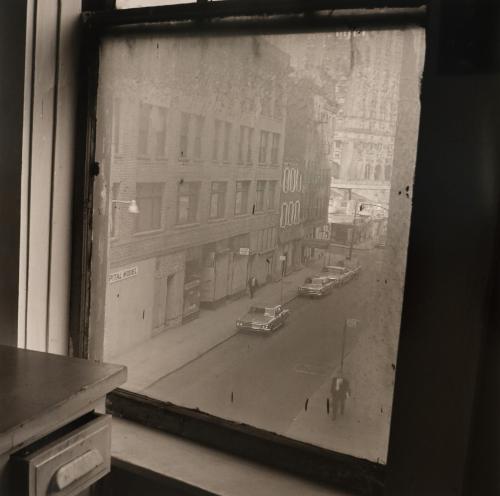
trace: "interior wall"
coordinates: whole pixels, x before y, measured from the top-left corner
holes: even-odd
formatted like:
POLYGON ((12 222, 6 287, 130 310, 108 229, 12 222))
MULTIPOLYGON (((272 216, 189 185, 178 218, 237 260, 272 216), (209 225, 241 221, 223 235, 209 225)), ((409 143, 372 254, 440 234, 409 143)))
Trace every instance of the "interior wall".
MULTIPOLYGON (((78 50, 78 17, 81 10, 81 0, 25 0, 7 2, 25 4, 26 12, 25 37, 24 98, 23 113, 21 202, 12 203, 11 209, 20 204, 21 229, 18 237, 20 241, 18 322, 17 345, 28 349, 67 354, 68 342, 72 193, 72 175, 75 129, 78 50)), ((1 18, 13 21, 13 11, 1 18)))

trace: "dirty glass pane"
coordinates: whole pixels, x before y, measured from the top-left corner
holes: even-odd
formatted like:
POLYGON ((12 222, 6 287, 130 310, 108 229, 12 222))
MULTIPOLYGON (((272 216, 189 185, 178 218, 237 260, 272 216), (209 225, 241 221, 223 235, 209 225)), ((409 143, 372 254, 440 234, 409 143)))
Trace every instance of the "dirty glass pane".
POLYGON ((107 273, 94 273, 93 280, 106 280, 106 292, 92 303, 92 312, 103 312, 105 360, 128 365, 127 389, 331 449, 383 463, 386 458, 401 311, 419 116, 419 90, 425 42, 423 29, 412 29, 365 32, 223 36, 136 35, 104 39, 101 55, 98 106, 97 158, 102 170, 96 181, 94 218, 96 254, 107 273))

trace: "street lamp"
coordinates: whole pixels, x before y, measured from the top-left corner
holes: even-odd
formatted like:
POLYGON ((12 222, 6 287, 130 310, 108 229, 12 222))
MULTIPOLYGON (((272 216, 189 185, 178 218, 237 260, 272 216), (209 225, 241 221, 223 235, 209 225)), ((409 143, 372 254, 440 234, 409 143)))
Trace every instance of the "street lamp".
POLYGON ((138 214, 140 213, 136 200, 124 201, 126 200, 112 200, 112 203, 116 203, 127 204, 129 205, 128 210, 128 212, 134 214, 138 214))

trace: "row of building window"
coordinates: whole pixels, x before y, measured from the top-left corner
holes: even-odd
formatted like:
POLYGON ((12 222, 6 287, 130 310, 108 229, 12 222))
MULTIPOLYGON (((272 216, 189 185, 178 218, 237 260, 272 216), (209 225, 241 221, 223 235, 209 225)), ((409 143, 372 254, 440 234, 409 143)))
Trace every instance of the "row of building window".
MULTIPOLYGON (((146 103, 141 103, 139 110, 137 153, 139 157, 162 159, 167 157, 167 126, 168 108, 146 103)), ((179 161, 200 160, 204 157, 203 142, 204 133, 207 128, 205 116, 190 113, 182 112, 180 117, 178 151, 179 161)), ((232 161, 231 150, 231 142, 234 137, 233 123, 219 119, 214 119, 211 154, 212 162, 228 162, 232 161)), ((281 137, 280 133, 265 130, 261 130, 259 138, 258 163, 262 165, 270 165, 277 166, 279 162, 281 137)), ((255 128, 240 124, 237 139, 237 163, 251 165, 254 163, 255 128)), ((113 145, 115 156, 123 153, 124 140, 122 134, 122 108, 120 100, 116 98, 114 112, 113 145)))
POLYGON ((285 202, 281 204, 280 227, 284 229, 285 227, 299 224, 301 221, 301 206, 300 201, 295 201, 285 202))
MULTIPOLYGON (((135 233, 159 230, 162 226, 162 219, 164 183, 160 182, 153 183, 136 183, 136 200, 139 212, 135 220, 135 233)), ((251 212, 255 213, 274 210, 277 185, 277 181, 256 180, 255 201, 250 210, 249 197, 251 181, 236 181, 234 201, 234 215, 243 215, 251 212)), ((178 187, 176 225, 182 225, 196 223, 198 218, 201 182, 197 181, 180 182, 178 187)), ((208 219, 222 219, 226 217, 227 211, 227 198, 228 185, 226 181, 211 181, 208 209, 208 219)), ((119 203, 113 203, 111 219, 111 236, 116 237, 118 233, 117 219, 119 203)), ((120 183, 114 183, 112 189, 113 201, 118 199, 120 183)))
POLYGON ((297 168, 293 168, 285 167, 283 170, 283 174, 282 189, 284 193, 302 192, 302 175, 297 168))

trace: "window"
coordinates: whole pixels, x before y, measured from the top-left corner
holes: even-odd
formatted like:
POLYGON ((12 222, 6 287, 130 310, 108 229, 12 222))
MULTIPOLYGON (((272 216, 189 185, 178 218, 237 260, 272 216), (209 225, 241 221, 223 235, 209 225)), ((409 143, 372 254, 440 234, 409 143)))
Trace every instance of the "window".
POLYGON ((259 180, 261 181, 257 181, 256 188, 256 194, 255 209, 258 213, 264 210, 264 202, 266 186, 266 181, 265 181, 259 180))
POLYGON ((179 160, 188 160, 189 154, 189 136, 190 116, 187 112, 181 112, 180 130, 179 153, 179 160))
POLYGON ((268 144, 269 132, 265 131, 261 131, 260 136, 259 162, 261 164, 266 164, 268 159, 267 157, 268 153, 268 144))
POLYGON ((272 181, 268 181, 267 200, 266 209, 269 210, 274 210, 276 201, 275 198, 276 196, 277 182, 278 181, 274 180, 272 181))
POLYGON ((240 128, 239 136, 238 149, 238 162, 239 164, 243 164, 244 158, 243 160, 244 146, 246 134, 246 130, 247 130, 246 126, 241 125, 240 128))
POLYGON ((220 148, 221 130, 221 122, 219 119, 215 119, 214 124, 214 134, 212 150, 212 160, 215 161, 219 161, 220 148))
POLYGON ((156 158, 162 158, 166 157, 167 152, 166 148, 167 144, 167 109, 163 107, 156 107, 156 118, 155 125, 156 143, 156 147, 155 154, 156 158))
POLYGON ((287 224, 288 212, 288 204, 286 203, 282 203, 281 208, 280 222, 280 226, 281 228, 285 228, 287 224))
POLYGON ((229 122, 225 122, 224 125, 224 133, 223 154, 223 161, 227 163, 230 159, 230 144, 231 136, 232 124, 229 122))
POLYGON ((195 133, 194 137, 193 156, 194 159, 199 160, 202 158, 202 136, 204 121, 204 117, 199 115, 195 116, 195 133))
POLYGON ((250 181, 236 181, 235 204, 235 215, 239 215, 244 214, 248 212, 248 197, 250 185, 250 181))
POLYGON ((138 233, 151 231, 161 229, 162 205, 163 183, 137 183, 136 188, 136 200, 139 211, 139 213, 136 217, 136 227, 135 231, 138 233))
POLYGON ((299 224, 301 219, 300 218, 300 202, 298 199, 295 203, 294 212, 294 216, 293 223, 295 224, 299 224))
POLYGON ((250 165, 253 163, 253 137, 254 129, 250 127, 249 129, 248 127, 248 134, 247 145, 246 160, 247 164, 250 165))
POLYGON ((197 222, 198 208, 198 202, 200 183, 198 182, 182 182, 178 188, 177 213, 177 224, 189 224, 197 222))
MULTIPOLYGON (((108 249, 109 263, 117 267, 135 264, 139 269, 133 280, 106 290, 104 316, 104 358, 126 363, 140 363, 136 353, 154 346, 162 349, 160 364, 148 363, 158 376, 144 384, 142 371, 130 366, 128 389, 139 394, 266 431, 306 443, 373 461, 385 461, 393 376, 391 368, 383 378, 369 375, 394 360, 395 343, 380 349, 374 337, 387 331, 397 341, 411 204, 393 216, 362 222, 347 214, 328 217, 330 153, 324 143, 341 138, 347 141, 340 169, 355 199, 376 194, 356 187, 372 152, 355 146, 365 139, 372 123, 365 110, 373 98, 384 99, 385 83, 375 77, 381 63, 400 82, 395 92, 396 105, 405 95, 405 85, 418 84, 422 70, 414 51, 423 49, 423 39, 414 28, 389 32, 376 30, 347 43, 329 32, 256 35, 252 37, 234 35, 201 37, 191 32, 181 37, 156 31, 147 37, 128 33, 125 39, 104 36, 101 46, 101 68, 114 64, 105 74, 111 79, 99 88, 111 88, 124 102, 133 101, 129 81, 140 77, 143 86, 157 93, 158 104, 168 101, 167 126, 183 160, 204 156, 203 145, 212 143, 210 158, 226 162, 224 168, 211 164, 199 171, 178 165, 153 169, 144 184, 154 184, 153 174, 165 185, 163 196, 166 232, 113 244, 108 249), (244 328, 248 282, 255 279, 255 296, 281 305, 291 312, 282 332, 272 333, 266 343, 254 339, 248 349, 245 333, 237 333, 236 321, 244 328), (360 275, 338 285, 333 294, 314 300, 299 298, 298 289, 325 267, 341 264, 360 275), (238 115, 245 97, 264 104, 280 83, 282 90, 282 120, 257 106, 253 114, 238 115), (346 379, 357 402, 344 399, 346 412, 356 420, 341 427, 340 404, 334 401, 338 375, 346 379), (318 124, 318 115, 331 115, 333 102, 357 119, 334 128, 318 124), (343 240, 332 247, 325 243, 325 225, 335 224, 343 240), (366 56, 375 45, 380 55, 392 44, 399 46, 396 56, 384 60, 366 56), (374 427, 365 412, 384 410, 369 444, 363 434, 374 427), (181 335, 185 328, 196 344, 189 350, 171 335, 181 335), (237 165, 251 159, 278 167, 243 169, 237 165), (340 77, 346 84, 344 105, 337 102, 335 89, 340 77), (132 52, 127 67, 116 66, 116 51, 132 52), (148 68, 142 57, 156 45, 158 57, 148 68), (359 372, 380 393, 373 399, 359 372), (162 314, 154 328, 149 316, 160 307, 162 314), (169 76, 157 86, 159 68, 169 76), (201 268, 193 277, 187 264, 201 268), (359 56, 349 68, 352 50, 359 56), (176 334, 158 329, 183 328, 176 334), (120 289, 120 299, 108 296, 120 289), (299 227, 304 214, 311 217, 299 227), (227 222, 208 222, 227 217, 227 222), (387 279, 387 287, 376 282, 387 279)), ((402 151, 414 149, 417 129, 396 133, 404 118, 418 124, 418 90, 414 99, 405 100, 405 113, 398 107, 393 128, 394 151, 393 176, 413 177, 414 164, 408 153, 402 161, 397 160, 402 151)), ((104 158, 112 182, 121 182, 120 195, 125 198, 128 185, 139 173, 132 159, 127 169, 104 158)), ((395 182, 376 189, 380 204, 398 206, 395 182)), ((136 190, 140 216, 148 212, 145 195, 136 190)), ((107 94, 98 94, 98 107, 105 107, 107 94)), ((113 132, 106 121, 101 129, 104 134, 113 132)), ((149 227, 162 224, 160 215, 149 227)))
POLYGON ((288 207, 287 216, 287 220, 286 222, 289 226, 293 224, 293 221, 295 213, 295 203, 292 201, 290 201, 288 207))
POLYGON ((145 103, 141 103, 139 110, 139 123, 138 152, 139 156, 147 156, 149 153, 149 136, 151 124, 152 105, 145 103))
POLYGON ((289 189, 289 181, 290 171, 289 167, 285 167, 283 170, 282 189, 283 193, 288 193, 289 189))
POLYGON ((226 195, 227 183, 218 181, 216 182, 212 182, 211 186, 210 207, 209 217, 212 219, 224 218, 225 214, 226 195))
POLYGON ((272 133, 272 137, 271 158, 271 165, 278 165, 279 144, 280 140, 280 135, 277 133, 272 133))

